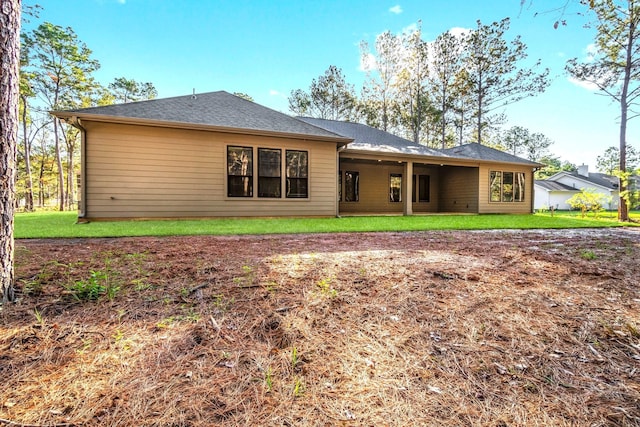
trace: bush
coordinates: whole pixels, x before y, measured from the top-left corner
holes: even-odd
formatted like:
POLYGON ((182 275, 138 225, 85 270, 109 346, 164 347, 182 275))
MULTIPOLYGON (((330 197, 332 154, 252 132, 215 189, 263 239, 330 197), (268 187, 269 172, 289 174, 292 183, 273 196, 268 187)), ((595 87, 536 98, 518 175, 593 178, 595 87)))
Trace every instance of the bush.
POLYGON ((566 201, 574 209, 579 209, 582 213, 583 218, 587 212, 593 212, 595 216, 604 209, 604 205, 609 201, 610 197, 598 192, 593 189, 582 189, 581 192, 576 194, 566 201))

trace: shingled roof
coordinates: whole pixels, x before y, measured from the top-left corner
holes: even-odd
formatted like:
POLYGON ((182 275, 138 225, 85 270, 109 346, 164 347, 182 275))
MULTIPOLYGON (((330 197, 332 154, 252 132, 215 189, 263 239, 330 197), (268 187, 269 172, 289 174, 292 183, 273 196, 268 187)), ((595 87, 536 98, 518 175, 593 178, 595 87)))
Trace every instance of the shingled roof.
POLYGON ((348 143, 350 139, 296 119, 290 116, 236 96, 224 91, 213 92, 183 96, 72 110, 51 112, 58 118, 67 118, 76 117, 97 120, 144 123, 169 126, 177 126, 194 125, 238 132, 270 133, 290 135, 297 135, 348 143))
POLYGON ((547 180, 535 180, 535 185, 539 186, 544 189, 548 191, 562 191, 579 192, 580 190, 558 182, 547 180))
POLYGON ((446 154, 454 156, 480 160, 510 163, 518 163, 533 166, 545 166, 539 163, 530 161, 493 148, 477 143, 471 143, 442 150, 439 150, 446 154))
POLYGON ((297 118, 308 123, 327 130, 353 139, 353 142, 348 145, 348 150, 363 150, 384 153, 392 153, 429 156, 438 157, 451 157, 441 152, 413 142, 367 125, 357 123, 323 119, 304 117, 297 118))

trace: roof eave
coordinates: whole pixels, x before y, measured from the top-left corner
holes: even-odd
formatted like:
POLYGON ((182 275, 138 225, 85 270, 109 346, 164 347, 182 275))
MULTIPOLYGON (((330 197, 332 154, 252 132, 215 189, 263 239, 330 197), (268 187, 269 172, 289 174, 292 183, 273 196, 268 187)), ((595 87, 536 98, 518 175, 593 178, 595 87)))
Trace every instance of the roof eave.
MULTIPOLYGON (((282 138, 291 138, 335 143, 339 146, 344 146, 353 141, 353 139, 339 136, 323 136, 317 135, 275 131, 245 128, 240 128, 183 122, 167 121, 151 119, 123 117, 121 116, 109 116, 94 114, 86 114, 70 111, 51 111, 49 113, 62 120, 67 121, 73 118, 77 118, 86 121, 121 124, 138 125, 179 129, 214 131, 226 133, 262 136, 270 136, 282 138)), ((73 121, 68 122, 73 125, 73 121)))
POLYGON ((478 166, 481 164, 500 164, 517 165, 534 168, 540 164, 532 163, 526 163, 510 162, 493 160, 477 159, 461 156, 452 156, 444 154, 441 156, 396 152, 369 150, 355 149, 348 147, 340 153, 345 155, 376 156, 382 156, 397 159, 412 159, 424 161, 430 161, 431 163, 455 165, 478 166))

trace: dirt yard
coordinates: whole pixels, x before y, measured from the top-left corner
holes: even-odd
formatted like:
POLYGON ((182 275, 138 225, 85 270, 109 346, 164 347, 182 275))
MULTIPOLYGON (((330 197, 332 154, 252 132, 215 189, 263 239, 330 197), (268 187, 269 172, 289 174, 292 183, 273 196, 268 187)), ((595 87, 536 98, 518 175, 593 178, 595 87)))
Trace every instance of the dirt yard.
POLYGON ((0 424, 35 426, 489 426, 640 426, 640 231, 618 230, 385 233, 16 241, 16 267, 19 302, 2 308, 0 319, 0 424))

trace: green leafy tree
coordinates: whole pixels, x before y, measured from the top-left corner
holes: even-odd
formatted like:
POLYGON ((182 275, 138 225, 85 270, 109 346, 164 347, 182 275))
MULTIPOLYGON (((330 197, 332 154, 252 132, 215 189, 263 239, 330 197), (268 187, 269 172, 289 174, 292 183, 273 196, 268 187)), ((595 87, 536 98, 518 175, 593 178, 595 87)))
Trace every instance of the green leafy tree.
POLYGON ((20 64, 19 109, 20 119, 22 126, 23 141, 22 150, 18 149, 18 153, 23 161, 25 166, 24 174, 25 178, 25 210, 29 211, 33 211, 34 207, 34 190, 31 166, 31 153, 32 135, 30 131, 31 116, 30 107, 30 100, 36 96, 32 86, 33 73, 26 71, 28 65, 29 57, 28 52, 23 43, 20 54, 20 64))
POLYGON ((527 129, 520 126, 513 126, 504 133, 502 143, 508 151, 514 155, 526 157, 529 160, 537 162, 548 154, 548 149, 554 142, 541 133, 532 133, 527 129))
POLYGON ((536 161, 545 165, 544 167, 535 172, 535 179, 546 179, 562 171, 573 172, 577 171, 577 166, 567 161, 562 162, 559 158, 551 155, 545 155, 536 161))
POLYGON ((239 92, 234 92, 233 95, 234 95, 241 98, 251 102, 254 102, 254 99, 249 95, 245 93, 239 92))
POLYGON ((421 136, 424 128, 428 129, 432 118, 436 116, 438 112, 433 108, 430 98, 430 92, 428 87, 429 65, 428 44, 422 40, 420 22, 418 28, 410 33, 400 36, 401 46, 401 62, 393 83, 395 87, 396 97, 395 107, 398 120, 410 140, 417 144, 423 141, 428 142, 428 137, 421 136))
MULTIPOLYGON (((99 68, 99 62, 91 58, 92 52, 85 44, 79 41, 74 31, 69 27, 65 28, 45 22, 29 33, 24 35, 24 44, 29 51, 29 71, 33 72, 33 86, 36 93, 45 103, 47 108, 54 110, 82 107, 94 103, 93 98, 97 96, 100 87, 92 77, 92 73, 99 68)), ((63 135, 61 131, 62 125, 59 119, 53 119, 56 160, 58 171, 58 183, 59 209, 64 210, 68 203, 61 147, 63 135)), ((73 183, 73 153, 68 155, 67 170, 67 179, 70 187, 73 183)), ((74 151, 75 145, 68 145, 68 151, 74 151)), ((72 142, 67 138, 67 143, 72 142)))
MULTIPOLYGON (((588 8, 595 16, 595 27, 596 31, 595 42, 596 51, 586 61, 581 62, 574 58, 568 62, 567 69, 573 77, 596 85, 600 92, 610 97, 617 105, 620 113, 618 142, 619 148, 619 171, 627 171, 627 127, 629 120, 638 114, 629 114, 633 106, 637 105, 640 94, 640 5, 638 0, 589 0, 588 8)), ((629 221, 628 207, 625 199, 621 196, 618 211, 618 220, 629 221)), ((626 189, 621 181, 620 194, 624 193, 626 189)))
POLYGON ((20 79, 19 75, 20 51, 21 4, 20 0, 0 0, 0 152, 0 208, 2 212, 0 228, 0 285, 3 305, 15 299, 14 288, 14 236, 13 231, 15 199, 16 155, 19 121, 18 116, 20 79))
POLYGON ((291 95, 288 100, 290 110, 297 115, 308 115, 319 118, 337 120, 352 120, 356 118, 357 110, 357 100, 354 90, 353 85, 347 83, 344 76, 339 68, 332 65, 325 71, 325 73, 312 81, 309 92, 298 89, 291 92, 291 95))
POLYGON ((461 56, 461 38, 447 31, 436 38, 431 48, 432 54, 432 61, 431 72, 429 75, 429 85, 433 95, 433 101, 434 105, 439 111, 439 133, 440 147, 443 149, 449 145, 447 142, 448 131, 453 120, 453 114, 456 100, 455 81, 461 70, 460 58, 461 56))
MULTIPOLYGON (((607 148, 604 153, 596 158, 597 165, 597 169, 602 172, 613 176, 615 172, 619 170, 620 162, 620 152, 618 147, 612 146, 607 148)), ((637 152, 633 146, 627 144, 626 153, 626 172, 631 172, 639 167, 640 167, 640 153, 637 152)))
POLYGON ((609 197, 592 189, 582 189, 579 193, 575 194, 566 201, 573 209, 580 209, 583 218, 587 212, 593 212, 595 216, 604 209, 605 204, 609 203, 609 197))
POLYGON ((152 83, 148 82, 138 82, 133 79, 128 79, 124 77, 119 77, 114 79, 114 81, 107 86, 113 92, 115 103, 125 103, 152 99, 156 98, 158 94, 156 89, 152 83))
POLYGON ((499 123, 499 116, 492 114, 498 109, 544 91, 549 84, 548 75, 550 70, 537 71, 540 66, 539 60, 532 66, 518 67, 518 63, 527 58, 526 47, 519 36, 509 42, 504 38, 505 32, 509 29, 510 23, 509 17, 489 25, 484 25, 478 20, 476 29, 472 30, 466 38, 464 47, 465 55, 463 59, 464 66, 468 74, 470 93, 474 101, 473 112, 476 123, 475 138, 477 143, 483 143, 482 135, 485 128, 499 123))

